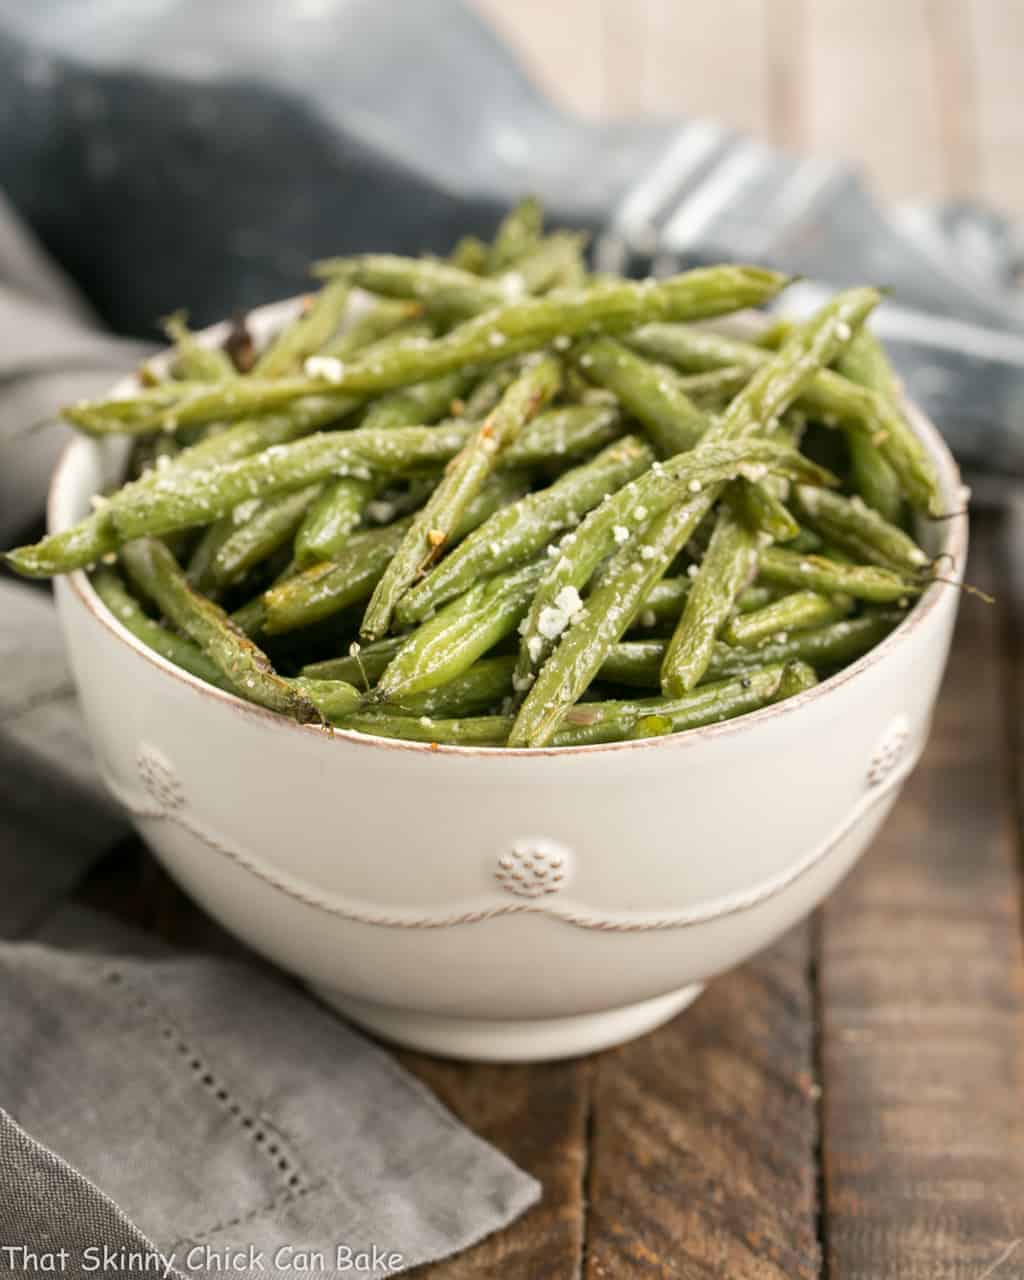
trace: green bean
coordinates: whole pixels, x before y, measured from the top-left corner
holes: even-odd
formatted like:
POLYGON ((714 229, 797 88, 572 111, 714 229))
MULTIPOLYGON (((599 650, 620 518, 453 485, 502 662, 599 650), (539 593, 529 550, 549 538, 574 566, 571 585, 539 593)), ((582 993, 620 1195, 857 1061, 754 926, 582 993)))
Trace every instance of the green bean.
POLYGON ((263 500, 252 515, 236 526, 215 550, 210 566, 210 576, 214 588, 222 588, 240 580, 249 569, 262 562, 292 539, 309 506, 319 492, 319 485, 314 485, 263 500))
POLYGON ((545 237, 533 248, 519 257, 498 280, 503 283, 506 290, 515 288, 514 279, 520 280, 520 291, 529 294, 545 293, 554 287, 564 287, 574 281, 578 281, 583 266, 582 252, 587 240, 586 234, 571 232, 556 232, 545 237))
POLYGON ((621 331, 658 319, 695 320, 762 303, 776 294, 787 281, 777 273, 746 266, 722 266, 696 269, 661 281, 626 282, 505 304, 468 320, 438 339, 400 342, 387 352, 360 357, 339 367, 332 378, 239 379, 224 390, 189 384, 156 388, 128 400, 81 402, 65 410, 65 417, 80 429, 95 434, 114 432, 144 433, 192 424, 251 416, 311 395, 347 398, 378 393, 474 364, 488 365, 546 344, 557 337, 573 337, 585 331, 621 331))
POLYGON ((622 701, 579 703, 567 712, 553 738, 552 745, 585 745, 619 740, 630 735, 630 729, 638 722, 650 716, 665 721, 668 727, 659 731, 677 733, 730 719, 760 709, 776 699, 784 671, 782 665, 774 664, 755 668, 737 678, 703 686, 698 690, 676 698, 661 697, 622 701))
POLYGON ((415 299, 431 314, 442 316, 470 316, 516 300, 526 292, 524 282, 516 276, 485 278, 438 259, 404 257, 399 254, 367 254, 320 260, 313 265, 313 274, 322 279, 343 281, 384 296, 415 299))
MULTIPOLYGON (((519 692, 524 692, 551 651, 568 618, 559 600, 572 604, 604 558, 643 531, 646 524, 676 503, 684 512, 683 525, 688 531, 673 555, 677 554, 711 506, 719 483, 752 468, 760 477, 762 468, 796 473, 810 461, 783 444, 765 439, 718 443, 704 442, 695 449, 653 466, 649 472, 627 485, 590 512, 574 534, 565 535, 559 545, 560 555, 553 559, 539 587, 523 630, 516 684, 519 692)), ((655 573, 635 601, 627 626, 639 612, 651 588, 668 565, 655 573)), ((653 548, 640 553, 649 564, 657 553, 653 548)), ((663 545, 672 546, 671 537, 663 545)))
POLYGON ((825 594, 844 594, 866 601, 879 604, 892 603, 919 593, 920 585, 889 570, 872 565, 846 564, 821 555, 801 553, 785 548, 768 548, 762 551, 760 559, 760 579, 767 583, 799 590, 808 589, 825 594))
POLYGON ((495 274, 509 268, 516 260, 533 249, 539 242, 542 230, 543 218, 542 208, 538 200, 532 196, 524 199, 511 209, 499 225, 487 259, 486 274, 495 274))
MULTIPOLYGON (((634 736, 635 727, 650 721, 658 722, 657 733, 677 733, 730 719, 755 711, 777 700, 784 676, 783 666, 777 664, 752 670, 739 678, 704 687, 680 699, 650 698, 616 702, 589 702, 572 708, 553 736, 551 745, 559 747, 591 745, 615 741, 634 736)), ((466 746, 506 746, 512 725, 511 716, 464 717, 458 720, 403 716, 381 711, 347 717, 339 726, 379 736, 466 746)))
MULTIPOLYGON (((295 558, 301 564, 332 558, 362 520, 368 503, 381 486, 379 480, 343 477, 327 483, 306 512, 295 537, 295 558)), ((382 396, 369 406, 361 424, 362 430, 376 430, 416 424, 430 424, 442 416, 469 381, 467 373, 456 372, 382 396)))
POLYGON ((116 550, 121 542, 104 504, 79 523, 64 531, 46 536, 38 543, 16 548, 4 553, 3 559, 10 567, 23 576, 37 578, 47 577, 96 564, 116 550))
POLYGON ((786 546, 787 551, 806 553, 820 552, 824 544, 821 538, 811 530, 801 527, 799 533, 786 546))
MULTIPOLYGON (((102 530, 101 551, 95 552, 96 535, 78 527, 7 555, 14 568, 33 576, 43 576, 88 564, 123 541, 149 533, 162 534, 207 523, 228 513, 241 502, 297 488, 343 473, 369 479, 375 470, 402 476, 448 462, 476 432, 473 423, 452 422, 434 427, 410 427, 378 432, 353 431, 312 435, 289 445, 271 448, 233 463, 180 473, 169 469, 120 490, 104 509, 109 525, 102 530), (82 537, 91 553, 86 556, 76 539, 82 537)), ((570 456, 602 446, 617 434, 619 418, 613 409, 572 406, 539 416, 500 460, 507 467, 531 466, 562 455, 570 456)), ((803 478, 821 479, 821 471, 808 465, 803 478)))
POLYGON ((731 616, 740 595, 756 576, 759 546, 757 534, 725 504, 720 512, 709 546, 686 600, 680 620, 667 651, 662 670, 662 688, 666 696, 681 697, 690 691, 702 678, 709 662, 718 633, 731 616))
MULTIPOLYGON (((295 558, 301 564, 331 557, 363 519, 367 505, 380 488, 380 479, 363 480, 353 477, 343 477, 325 483, 300 525, 295 538, 295 558)), ((454 373, 430 383, 393 393, 376 402, 363 417, 361 427, 376 426, 426 424, 442 414, 449 403, 448 388, 453 396, 462 384, 462 375, 454 373), (379 412, 383 400, 389 402, 386 412, 379 412)), ((379 352, 414 336, 431 336, 432 326, 406 323, 389 333, 385 332, 376 308, 365 319, 371 323, 353 326, 343 347, 337 342, 331 345, 330 354, 350 354, 358 350, 379 352)))
POLYGON ((326 483, 317 489, 317 495, 305 511, 295 535, 294 553, 296 562, 302 565, 333 558, 342 548, 352 533, 362 522, 367 506, 383 482, 379 478, 363 479, 345 476, 326 483))
POLYGON ((345 361, 358 352, 362 352, 389 338, 400 341, 414 341, 432 336, 433 327, 429 322, 421 319, 424 309, 420 303, 408 300, 375 299, 373 305, 348 327, 322 347, 321 355, 345 361))
POLYGON ((317 708, 325 720, 335 720, 357 711, 362 701, 362 696, 357 688, 346 682, 338 680, 317 680, 304 677, 289 679, 288 684, 317 708))
POLYGON ((521 362, 518 358, 506 362, 488 370, 479 380, 465 401, 464 417, 468 420, 482 419, 495 408, 505 393, 521 372, 521 362))
POLYGON ((338 721, 336 727, 343 730, 381 737, 433 744, 455 745, 475 748, 504 746, 511 718, 504 716, 480 716, 457 719, 434 719, 428 716, 406 716, 380 711, 366 711, 348 716, 338 721))
POLYGON ((333 426, 359 406, 359 399, 350 398, 346 401, 316 397, 295 401, 285 410, 248 421, 237 422, 215 435, 205 438, 182 450, 169 467, 163 469, 163 478, 182 472, 203 470, 212 466, 227 464, 277 446, 290 443, 324 427, 333 426))
POLYGON ((223 350, 200 342, 187 326, 185 312, 175 312, 164 321, 164 331, 175 346, 173 365, 174 376, 186 380, 198 382, 218 382, 231 379, 237 376, 233 363, 223 350))
POLYGON ((582 603, 567 591, 556 596, 553 615, 538 614, 538 637, 523 634, 528 657, 536 662, 544 637, 552 641, 562 634, 558 647, 540 668, 536 676, 517 677, 516 691, 528 690, 510 734, 509 745, 515 747, 548 745, 561 720, 593 679, 611 646, 618 641, 639 611, 647 595, 685 545, 707 510, 707 502, 703 495, 665 509, 646 526, 636 540, 636 554, 628 543, 616 554, 607 577, 582 603))
POLYGON ((238 630, 219 606, 194 592, 170 550, 157 539, 147 538, 127 544, 121 553, 126 570, 136 588, 153 601, 173 624, 193 640, 214 663, 235 691, 248 700, 303 722, 319 721, 321 717, 315 706, 303 695, 275 673, 267 656, 238 630))
POLYGON ((358 685, 366 683, 375 684, 388 665, 407 641, 407 636, 391 636, 365 646, 354 643, 347 655, 306 665, 302 669, 302 676, 316 679, 343 680, 358 685))
POLYGON ((470 429, 457 426, 436 427, 411 427, 379 432, 354 431, 315 434, 289 445, 274 447, 227 465, 170 476, 158 475, 150 482, 126 486, 109 505, 118 531, 125 540, 148 533, 160 534, 207 523, 233 510, 239 503, 299 488, 340 474, 370 480, 375 470, 404 475, 423 467, 442 464, 459 451, 470 429))
POLYGON ((515 660, 513 655, 479 659, 460 674, 438 687, 403 699, 400 707, 385 707, 381 709, 399 711, 406 714, 450 717, 476 715, 499 703, 512 692, 511 681, 515 660))
MULTIPOLYGON (((717 680, 741 674, 762 663, 803 661, 816 668, 833 669, 846 665, 880 643, 905 616, 902 612, 880 611, 841 621, 824 627, 793 632, 783 641, 777 641, 752 649, 732 647, 722 642, 717 642, 705 679, 717 680)), ((660 639, 625 641, 612 646, 600 669, 600 678, 611 683, 650 688, 658 686, 661 667, 668 642, 660 639)))
POLYGON ((255 597, 242 606, 236 609, 230 616, 232 623, 248 637, 254 639, 259 635, 263 628, 266 611, 261 597, 255 597))
MULTIPOLYGON (((761 539, 771 530, 757 532, 735 515, 729 502, 719 514, 716 530, 678 623, 662 669, 662 687, 666 694, 679 696, 696 686, 706 670, 718 632, 731 615, 739 594, 755 575, 761 539)), ((842 351, 880 298, 876 290, 854 289, 836 296, 805 324, 794 329, 779 351, 757 370, 712 430, 711 435, 745 434, 774 422, 802 392, 817 373, 842 351)), ((785 528, 790 538, 800 531, 794 524, 785 528)), ((766 492, 761 509, 768 505, 771 496, 766 492)))
POLYGON ((381 676, 373 695, 377 702, 400 702, 411 695, 424 692, 446 683, 469 668, 475 661, 515 629, 527 610, 543 566, 538 562, 514 570, 478 584, 443 608, 431 619, 414 631, 381 676))
MULTIPOLYGON (((278 634, 304 627, 331 615, 350 605, 367 601, 413 524, 411 516, 386 526, 354 533, 332 561, 316 564, 273 586, 262 597, 261 625, 267 634, 278 634)), ((492 479, 469 505, 453 536, 456 542, 483 522, 505 502, 517 498, 524 490, 521 473, 507 472, 492 479)))
POLYGON ((589 380, 613 392, 624 408, 642 424, 662 456, 671 456, 693 447, 708 427, 708 419, 696 407, 682 388, 682 380, 674 370, 644 359, 615 339, 601 337, 582 341, 572 353, 572 360, 589 380))
POLYGON ((731 646, 752 647, 773 637, 786 636, 791 631, 817 627, 839 620, 851 612, 852 601, 849 597, 839 596, 828 597, 812 591, 798 591, 781 598, 756 611, 732 617, 721 630, 721 638, 731 646))
POLYGON ((235 531, 236 525, 231 513, 213 522, 204 529, 189 558, 186 569, 186 575, 191 586, 196 590, 205 594, 214 594, 215 586, 212 570, 214 560, 221 546, 235 531))
POLYGON ((510 467, 539 466, 560 463, 595 452, 622 435, 622 419, 619 410, 613 405, 572 405, 550 409, 538 415, 504 453, 501 462, 510 467))
POLYGON ((307 298, 304 313, 280 330, 257 359, 251 371, 251 376, 258 378, 277 378, 300 370, 307 358, 312 356, 326 344, 339 326, 348 302, 350 291, 347 282, 339 279, 327 282, 317 295, 307 298))
POLYGON ((436 607, 471 587, 478 580, 535 557, 559 532, 578 523, 579 518, 606 496, 646 470, 654 458, 649 448, 636 437, 626 437, 611 444, 593 460, 565 473, 550 487, 527 495, 516 503, 498 511, 437 566, 399 602, 395 613, 400 624, 407 626, 428 616, 436 607))
POLYGON ((172 436, 140 437, 134 444, 125 479, 139 479, 153 470, 170 465, 181 453, 181 444, 172 436))
POLYGON ((786 700, 808 690, 819 683, 817 674, 813 668, 805 662, 797 660, 787 664, 784 671, 775 695, 772 701, 776 703, 786 700))
MULTIPOLYGON (((856 384, 830 369, 822 369, 802 391, 798 404, 824 422, 850 425, 870 437, 897 475, 908 498, 916 507, 939 515, 941 506, 933 466, 899 410, 876 391, 856 384)), ((733 365, 755 371, 772 359, 772 353, 746 343, 680 325, 657 324, 640 327, 627 337, 628 344, 645 355, 664 360, 687 372, 701 372, 733 365)))
POLYGON ((487 265, 488 255, 488 246, 476 236, 466 235, 458 241, 449 256, 451 264, 464 270, 471 271, 475 274, 484 274, 487 265))
MULTIPOLYGON (((610 647, 618 641, 637 613, 654 583, 661 578, 721 494, 719 482, 692 499, 657 515, 634 543, 627 543, 612 561, 607 578, 592 593, 529 688, 508 741, 514 746, 539 746, 548 742, 564 712, 575 703, 598 671, 610 647)), ((834 299, 795 334, 766 366, 758 370, 694 451, 683 459, 703 454, 710 444, 740 438, 773 423, 821 368, 835 358, 879 298, 874 290, 850 290, 834 299)), ((522 674, 523 663, 536 662, 543 651, 543 640, 531 634, 530 621, 540 618, 535 600, 523 639, 516 687, 527 687, 532 673, 522 674)), ((696 653, 680 641, 675 653, 688 655, 688 666, 677 675, 671 663, 666 675, 669 682, 698 680, 696 653)), ((687 631, 696 620, 692 591, 677 628, 687 631)), ((762 478, 748 469, 746 479, 762 478)))
POLYGON ((749 527, 754 530, 763 532, 775 542, 789 543, 800 534, 800 526, 781 499, 770 491, 765 485, 752 483, 740 477, 732 491, 738 507, 749 527))
POLYGON ((361 429, 371 430, 386 429, 410 425, 429 425, 453 413, 452 404, 465 392, 472 380, 472 372, 457 370, 423 382, 398 389, 380 396, 368 406, 360 424, 361 429))
POLYGON ((118 573, 113 568, 101 567, 93 575, 90 581, 103 603, 124 627, 146 646, 170 662, 202 680, 222 688, 229 688, 219 669, 198 646, 150 618, 127 589, 118 573))
POLYGON ((771 323, 757 335, 756 345, 770 351, 777 351, 792 335, 796 323, 789 318, 780 317, 771 323))
MULTIPOLYGON (((4 558, 22 576, 46 577, 94 564, 118 547, 125 538, 148 532, 147 521, 157 512, 166 525, 151 532, 168 532, 210 522, 231 511, 240 502, 302 485, 350 467, 365 471, 368 464, 357 456, 364 437, 355 432, 302 440, 299 456, 275 451, 274 433, 292 437, 312 431, 317 414, 310 403, 263 423, 246 423, 183 451, 169 467, 147 474, 139 484, 124 487, 115 498, 126 507, 127 528, 138 531, 123 533, 114 526, 109 503, 72 528, 44 538, 41 542, 6 552, 4 558), (269 448, 255 442, 262 424, 269 448), (146 496, 140 486, 153 483, 157 491, 146 496), (222 451, 228 459, 222 465, 212 461, 222 451), (228 436, 235 436, 231 448, 226 448, 228 436), (243 453, 235 456, 235 443, 243 453)), ((607 406, 568 406, 540 415, 506 453, 505 462, 511 466, 534 465, 554 457, 573 457, 604 446, 618 433, 619 414, 607 406)), ((471 426, 464 424, 445 428, 408 428, 387 434, 385 453, 413 443, 426 451, 409 459, 411 465, 447 461, 469 437, 471 426)))
POLYGON ((857 559, 904 574, 918 576, 925 570, 929 562, 927 554, 903 530, 887 521, 881 514, 871 508, 858 496, 852 498, 830 493, 810 485, 797 485, 793 496, 800 513, 811 527, 826 540, 857 559))
POLYGON ((679 388, 701 409, 722 408, 750 381, 752 370, 737 366, 725 366, 694 374, 679 374, 679 388))
MULTIPOLYGON (((337 420, 340 402, 311 398, 306 401, 297 401, 286 411, 257 420, 239 423, 219 434, 190 446, 164 464, 144 473, 136 484, 126 486, 116 495, 136 493, 140 487, 149 484, 171 485, 176 477, 236 462, 264 450, 295 440, 337 420)), ((9 551, 4 558, 18 573, 30 577, 46 577, 92 565, 117 548, 122 540, 112 521, 109 504, 104 501, 92 514, 71 528, 45 537, 39 543, 9 551)))
MULTIPOLYGON (((893 469, 870 439, 861 431, 849 430, 847 436, 854 486, 865 501, 891 523, 898 525, 902 518, 903 501, 899 479, 893 469)), ((837 371, 851 381, 875 391, 891 405, 897 414, 901 413, 899 385, 881 345, 865 326, 855 337, 836 365, 837 371)))
MULTIPOLYGON (((655 584, 642 603, 640 610, 630 623, 630 628, 638 626, 646 630, 667 622, 677 623, 693 581, 689 576, 662 579, 655 584)), ((752 613, 779 598, 779 589, 755 584, 742 592, 736 606, 739 614, 752 613)))
POLYGON ((373 592, 360 631, 367 640, 378 639, 389 630, 397 603, 440 553, 470 503, 494 469, 502 452, 508 449, 525 426, 558 391, 561 381, 561 363, 553 357, 542 357, 519 377, 482 425, 449 464, 442 479, 418 515, 373 592))

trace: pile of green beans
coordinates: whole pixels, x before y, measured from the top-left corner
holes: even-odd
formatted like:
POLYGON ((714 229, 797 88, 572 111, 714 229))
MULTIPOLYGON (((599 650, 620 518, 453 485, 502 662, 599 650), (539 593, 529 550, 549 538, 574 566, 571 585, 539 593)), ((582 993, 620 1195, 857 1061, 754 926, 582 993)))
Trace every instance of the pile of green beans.
POLYGON ((64 417, 88 436, 127 435, 133 443, 125 484, 93 499, 93 510, 76 526, 5 554, 15 571, 38 578, 85 568, 110 614, 145 647, 199 679, 299 722, 424 743, 489 748, 570 747, 673 734, 746 714, 801 693, 874 647, 901 621, 934 574, 914 532, 941 511, 932 465, 904 415, 895 377, 865 322, 881 296, 871 287, 842 291, 805 323, 779 322, 756 344, 720 335, 706 321, 774 300, 788 280, 758 267, 725 263, 656 281, 591 276, 579 233, 545 230, 540 205, 530 197, 508 212, 491 242, 466 236, 446 260, 371 254, 316 263, 321 286, 244 366, 172 316, 170 360, 146 364, 135 395, 68 406, 64 417))

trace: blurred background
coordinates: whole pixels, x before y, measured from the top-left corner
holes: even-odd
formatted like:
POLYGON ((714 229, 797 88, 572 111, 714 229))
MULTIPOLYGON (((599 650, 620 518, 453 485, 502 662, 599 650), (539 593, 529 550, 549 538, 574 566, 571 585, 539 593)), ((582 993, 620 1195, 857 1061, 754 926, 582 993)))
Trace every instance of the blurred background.
POLYGON ((589 119, 643 115, 707 117, 778 146, 837 155, 860 167, 880 193, 893 200, 941 199, 974 196, 1011 216, 1024 217, 1024 113, 1020 108, 1024 54, 1024 6, 1016 0, 722 0, 698 4, 664 0, 475 0, 474 7, 504 35, 551 99, 589 119))

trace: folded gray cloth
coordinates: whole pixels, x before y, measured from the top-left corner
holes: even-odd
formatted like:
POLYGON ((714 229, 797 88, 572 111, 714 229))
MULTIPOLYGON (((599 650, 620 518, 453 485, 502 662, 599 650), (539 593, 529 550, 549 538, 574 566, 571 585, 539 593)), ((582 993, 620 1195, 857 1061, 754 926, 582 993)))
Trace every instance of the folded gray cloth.
POLYGON ((355 1271, 354 1259, 368 1260, 361 1272, 383 1276, 448 1254, 509 1221, 537 1198, 537 1185, 455 1121, 423 1086, 339 1020, 254 964, 164 954, 92 913, 64 910, 42 932, 46 944, 0 944, 0 1013, 6 1050, 0 1063, 0 1096, 9 1115, 0 1118, 0 1242, 68 1249, 68 1275, 89 1274, 90 1250, 155 1251, 175 1276, 218 1274, 217 1259, 230 1258, 230 1274, 240 1277, 339 1274, 355 1271))

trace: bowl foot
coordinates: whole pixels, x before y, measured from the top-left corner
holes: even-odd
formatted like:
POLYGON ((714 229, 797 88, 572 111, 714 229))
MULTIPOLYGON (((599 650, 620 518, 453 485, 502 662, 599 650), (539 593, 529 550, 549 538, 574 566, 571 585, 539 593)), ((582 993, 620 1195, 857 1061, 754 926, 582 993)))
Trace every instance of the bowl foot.
POLYGON ((313 988, 320 999, 364 1029, 398 1045, 446 1057, 479 1061, 510 1062, 531 1062, 571 1057, 612 1047, 650 1031, 686 1008, 703 991, 703 984, 693 984, 661 996, 611 1010, 576 1016, 518 1020, 494 1020, 427 1014, 380 1005, 317 986, 313 988))

